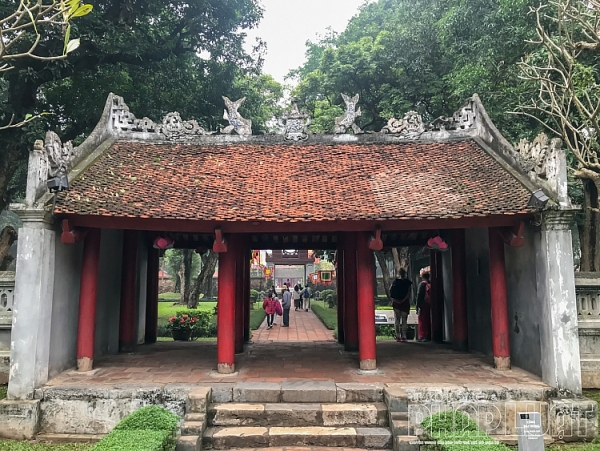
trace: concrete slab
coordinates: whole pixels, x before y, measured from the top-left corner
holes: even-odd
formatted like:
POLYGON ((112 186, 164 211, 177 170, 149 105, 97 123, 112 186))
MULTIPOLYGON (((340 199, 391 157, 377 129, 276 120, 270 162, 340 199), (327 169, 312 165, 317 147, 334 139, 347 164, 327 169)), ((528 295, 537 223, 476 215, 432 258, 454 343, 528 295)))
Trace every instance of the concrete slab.
POLYGON ((383 426, 387 425, 387 407, 382 403, 376 404, 361 404, 355 403, 341 404, 338 403, 334 404, 322 404, 323 425, 326 426, 383 426))
POLYGON ((367 402, 383 402, 383 391, 384 385, 380 383, 336 383, 337 393, 337 402, 340 403, 367 402))
POLYGON ((238 403, 225 403, 223 404, 212 404, 209 409, 208 416, 211 425, 216 426, 266 426, 265 415, 265 406, 262 404, 238 403))
POLYGON ((408 412, 408 399, 407 394, 405 390, 402 385, 396 384, 387 384, 383 391, 384 399, 387 406, 390 412, 408 412))
POLYGON ((236 427, 228 428, 215 428, 211 435, 211 439, 206 443, 211 447, 218 449, 243 448, 254 448, 267 446, 269 443, 268 429, 263 427, 236 427))
POLYGON ((294 404, 288 403, 265 404, 265 414, 267 425, 272 426, 280 426, 293 425, 298 427, 315 426, 322 426, 323 422, 321 405, 310 403, 298 403, 294 404))
POLYGON ((207 409, 210 402, 212 389, 208 386, 199 386, 201 387, 196 387, 189 392, 188 397, 188 411, 195 413, 205 413, 207 409))
POLYGON ((392 447, 392 435, 388 428, 356 428, 357 436, 357 447, 369 449, 388 449, 392 447))
POLYGON ((282 384, 282 402, 299 403, 335 403, 337 398, 337 389, 335 383, 331 381, 284 381, 282 384))
POLYGON ((303 446, 338 447, 355 447, 357 442, 357 436, 355 428, 308 427, 295 427, 291 428, 283 427, 273 427, 269 429, 269 440, 270 446, 303 446))
POLYGON ((220 403, 233 402, 233 389, 235 385, 234 383, 215 383, 211 384, 212 392, 212 402, 216 403, 220 403))
POLYGON ((25 440, 34 438, 38 431, 40 414, 40 400, 2 400, 0 403, 0 423, 2 426, 0 429, 0 437, 15 440, 25 440))

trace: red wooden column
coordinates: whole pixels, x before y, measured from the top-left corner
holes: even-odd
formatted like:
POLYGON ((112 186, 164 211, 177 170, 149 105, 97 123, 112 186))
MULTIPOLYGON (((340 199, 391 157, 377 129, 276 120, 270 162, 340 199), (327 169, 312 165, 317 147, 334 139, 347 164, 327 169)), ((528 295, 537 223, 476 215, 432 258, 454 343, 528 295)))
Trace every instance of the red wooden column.
POLYGON ((147 295, 146 308, 145 342, 145 344, 151 344, 156 343, 157 339, 158 302, 159 292, 159 283, 160 251, 151 246, 148 253, 147 295))
POLYGON ((462 351, 468 351, 468 328, 466 290, 466 266, 465 243, 465 233, 464 229, 455 229, 451 231, 451 246, 453 297, 453 336, 455 349, 462 351))
POLYGON ((224 374, 229 374, 235 372, 235 307, 236 289, 235 284, 236 254, 235 237, 231 237, 227 244, 228 248, 227 251, 219 254, 218 296, 217 339, 217 357, 218 362, 217 372, 224 374))
POLYGON ((375 306, 374 302, 375 292, 375 284, 374 271, 375 265, 373 251, 369 248, 368 233, 357 233, 357 273, 358 295, 358 322, 359 350, 360 370, 376 370, 376 341, 375 318, 375 306))
POLYGON ((344 239, 344 249, 343 254, 344 260, 343 264, 344 272, 343 281, 344 279, 344 343, 346 351, 353 352, 358 350, 358 307, 357 284, 357 245, 358 233, 346 233, 344 239))
POLYGON ((504 242, 497 228, 489 228, 490 269, 491 310, 492 330, 492 346, 493 350, 495 367, 498 369, 510 369, 510 350, 509 327, 505 270, 505 265, 504 242))
POLYGON ((235 353, 238 354, 243 352, 244 342, 244 335, 245 315, 244 311, 245 307, 244 297, 245 293, 245 282, 244 277, 245 259, 246 255, 245 250, 245 245, 243 237, 240 235, 235 237, 236 266, 235 267, 235 286, 236 290, 235 295, 235 353))
POLYGON ((138 232, 130 230, 124 230, 123 242, 121 292, 119 330, 119 348, 120 352, 131 352, 135 349, 136 341, 136 322, 137 266, 138 232))
POLYGON ((78 371, 91 371, 93 368, 93 362, 95 343, 96 308, 97 298, 98 274, 101 238, 101 229, 90 229, 87 234, 84 240, 81 276, 79 306, 78 337, 77 346, 77 367, 78 371))
POLYGON ((442 262, 440 253, 432 250, 430 252, 430 265, 431 302, 431 320, 432 342, 441 343, 444 341, 444 320, 443 293, 442 262))
POLYGON ((243 267, 244 281, 244 342, 249 342, 251 337, 250 324, 250 292, 251 288, 250 267, 251 269, 250 253, 251 249, 247 245, 245 248, 244 269, 243 267))
POLYGON ((344 288, 345 279, 344 272, 344 255, 343 246, 339 246, 337 252, 337 267, 336 276, 337 298, 337 317, 338 343, 344 344, 344 303, 345 299, 344 288))

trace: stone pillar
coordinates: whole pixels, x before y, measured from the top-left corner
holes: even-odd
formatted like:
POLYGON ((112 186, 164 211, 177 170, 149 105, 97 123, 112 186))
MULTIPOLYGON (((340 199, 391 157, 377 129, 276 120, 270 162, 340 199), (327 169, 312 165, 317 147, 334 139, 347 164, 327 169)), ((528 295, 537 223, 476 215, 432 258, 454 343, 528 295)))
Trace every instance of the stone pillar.
POLYGON ((77 369, 84 372, 92 370, 95 344, 96 316, 99 259, 100 255, 101 233, 101 229, 90 229, 87 233, 84 240, 79 303, 78 337, 77 342, 77 369))
POLYGON ((343 254, 344 258, 343 266, 344 268, 344 274, 343 278, 344 282, 344 339, 345 351, 352 352, 358 351, 358 317, 357 276, 357 233, 346 233, 344 239, 344 250, 343 254))
POLYGON ((430 253, 430 270, 431 296, 432 300, 431 307, 431 329, 432 341, 439 343, 443 343, 444 339, 444 325, 443 302, 443 291, 442 268, 442 260, 441 256, 438 252, 431 250, 430 253))
POLYGON ((508 312, 505 267, 504 242, 498 228, 489 228, 490 274, 491 310, 492 332, 492 346, 495 366, 497 369, 504 370, 510 369, 511 365, 510 360, 510 342, 508 312))
POLYGON ((136 326, 136 308, 137 286, 137 271, 138 267, 137 263, 138 231, 127 230, 124 232, 123 245, 122 270, 120 307, 119 328, 119 352, 131 352, 135 349, 137 341, 136 326))
POLYGON ((237 245, 235 249, 236 254, 235 257, 236 261, 235 268, 235 349, 236 354, 243 353, 244 347, 244 331, 245 315, 244 310, 245 304, 244 300, 245 290, 244 272, 246 255, 244 242, 242 236, 231 237, 230 243, 235 239, 237 245))
POLYGON ((359 350, 360 370, 376 370, 376 341, 375 318, 375 307, 374 303, 375 291, 375 279, 374 271, 375 265, 373 251, 369 248, 368 233, 357 233, 357 272, 358 294, 358 322, 359 350))
POLYGON ((541 234, 536 246, 537 289, 542 318, 540 322, 540 330, 542 365, 542 380, 552 387, 568 390, 578 394, 582 391, 578 326, 572 244, 570 225, 574 214, 569 211, 548 211, 543 214, 541 234))
POLYGON ((236 292, 235 283, 236 251, 235 240, 228 239, 227 247, 227 251, 219 254, 218 298, 217 311, 218 311, 217 324, 217 356, 218 364, 217 369, 219 373, 228 374, 235 372, 235 296, 236 292))
POLYGON ((53 229, 53 218, 42 209, 31 208, 17 211, 24 224, 19 230, 19 242, 16 266, 15 283, 15 301, 12 320, 11 355, 8 395, 8 399, 31 399, 35 389, 48 381, 48 374, 50 349, 51 320, 52 316, 55 264, 55 233, 53 229))
POLYGON ((158 306, 159 288, 160 253, 158 249, 150 248, 148 253, 147 282, 147 292, 145 326, 145 344, 151 344, 156 343, 157 339, 158 306))
POLYGON ((465 231, 462 229, 456 229, 451 231, 451 244, 453 300, 453 327, 454 349, 461 351, 468 351, 468 333, 466 289, 466 266, 465 243, 465 231))
POLYGON ((337 327, 338 335, 337 339, 339 344, 344 344, 344 304, 345 300, 344 285, 345 281, 344 270, 344 255, 343 246, 339 246, 337 252, 336 284, 337 292, 337 327))

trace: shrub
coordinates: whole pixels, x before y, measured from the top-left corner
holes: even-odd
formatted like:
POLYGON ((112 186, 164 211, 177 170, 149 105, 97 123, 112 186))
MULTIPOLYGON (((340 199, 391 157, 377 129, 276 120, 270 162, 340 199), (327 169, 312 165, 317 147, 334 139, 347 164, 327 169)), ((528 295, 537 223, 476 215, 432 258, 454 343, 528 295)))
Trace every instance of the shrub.
POLYGON ((472 420, 469 416, 459 411, 444 411, 426 418, 420 425, 423 430, 422 437, 426 440, 434 440, 438 443, 433 447, 427 447, 427 449, 434 449, 440 451, 508 451, 510 448, 495 441, 479 428, 476 422, 472 420))
POLYGON ((259 297, 259 293, 257 290, 251 289, 250 292, 250 299, 251 303, 254 303, 258 301, 259 297))
POLYGON ((337 290, 327 289, 320 292, 320 299, 325 301, 327 300, 327 296, 333 294, 337 294, 337 290))
POLYGON ((395 337, 395 327, 392 325, 376 325, 376 336, 385 337, 395 337))
POLYGON ((168 331, 186 329, 192 330, 192 338, 208 337, 215 336, 210 334, 210 325, 212 321, 212 315, 209 311, 193 310, 180 310, 173 317, 169 318, 168 331))
POLYGON ((171 451, 175 450, 180 419, 177 415, 159 406, 147 406, 136 411, 124 418, 108 435, 92 448, 92 451, 115 451, 119 450, 140 451, 171 451))

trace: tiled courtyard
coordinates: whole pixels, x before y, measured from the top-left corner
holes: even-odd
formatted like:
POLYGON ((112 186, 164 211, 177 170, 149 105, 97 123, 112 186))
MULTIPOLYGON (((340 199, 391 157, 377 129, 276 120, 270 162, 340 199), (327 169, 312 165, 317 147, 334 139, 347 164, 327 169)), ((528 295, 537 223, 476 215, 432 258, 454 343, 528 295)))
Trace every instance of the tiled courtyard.
POLYGON ((544 385, 538 377, 518 368, 507 371, 498 371, 493 368, 491 359, 480 354, 454 352, 450 346, 428 343, 381 341, 377 343, 377 371, 369 374, 358 371, 358 353, 344 351, 344 347, 333 340, 331 331, 327 331, 312 312, 292 312, 289 328, 281 328, 281 317, 277 318, 278 325, 269 330, 263 326, 252 335, 254 342, 246 346, 244 352, 236 356, 236 373, 232 375, 221 375, 216 372, 217 352, 216 342, 160 342, 153 345, 140 346, 137 352, 106 357, 95 362, 96 369, 93 374, 82 375, 72 371, 64 372, 50 381, 48 385, 106 385, 159 383, 205 383, 254 381, 281 382, 285 380, 329 380, 340 383, 354 382, 413 383, 427 385, 444 384, 521 386, 526 385, 544 385))

